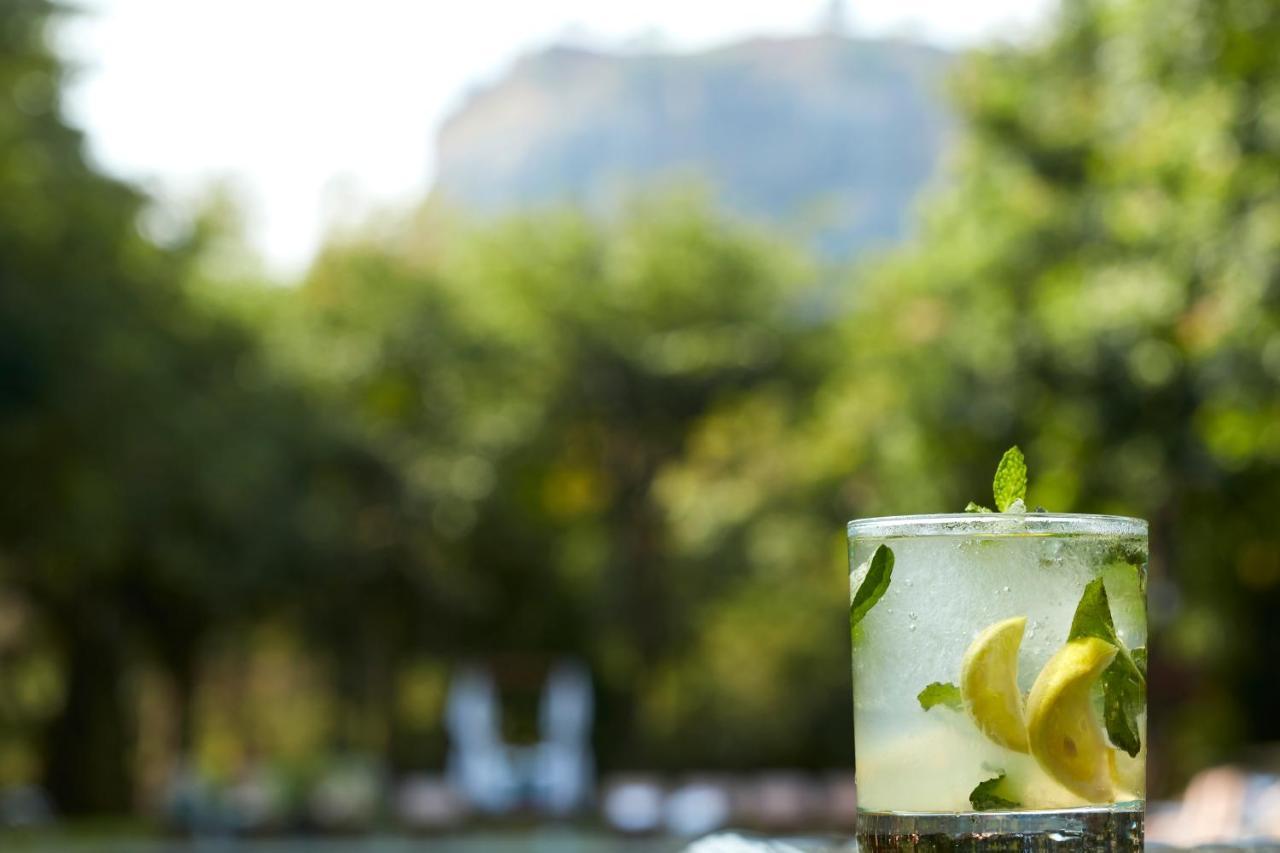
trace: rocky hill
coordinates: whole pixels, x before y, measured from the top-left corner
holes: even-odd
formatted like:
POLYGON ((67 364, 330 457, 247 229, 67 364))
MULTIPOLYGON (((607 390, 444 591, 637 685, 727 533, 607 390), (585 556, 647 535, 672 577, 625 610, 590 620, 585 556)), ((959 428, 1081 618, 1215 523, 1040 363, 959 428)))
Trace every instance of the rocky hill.
POLYGON ((443 128, 437 143, 437 193, 483 213, 567 200, 605 211, 639 186, 694 180, 705 182, 730 209, 751 217, 795 225, 814 235, 828 254, 842 256, 866 244, 897 238, 905 230, 914 196, 935 171, 951 124, 939 89, 950 55, 933 48, 900 41, 857 39, 828 33, 807 37, 754 40, 699 54, 610 54, 556 47, 521 59, 499 82, 472 95, 443 128))

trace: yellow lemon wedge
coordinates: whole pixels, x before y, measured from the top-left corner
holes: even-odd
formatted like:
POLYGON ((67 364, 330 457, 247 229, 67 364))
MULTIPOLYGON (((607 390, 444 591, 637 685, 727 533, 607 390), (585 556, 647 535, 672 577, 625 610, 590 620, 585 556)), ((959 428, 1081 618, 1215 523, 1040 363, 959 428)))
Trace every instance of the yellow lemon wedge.
POLYGON ((1141 799, 1145 794, 1145 768, 1146 750, 1145 736, 1142 749, 1137 756, 1131 757, 1119 749, 1112 749, 1111 774, 1115 786, 1114 799, 1118 802, 1141 799))
POLYGON ((994 624, 981 631, 967 649, 962 665, 960 689, 965 708, 979 729, 994 742, 1009 749, 1024 753, 1028 751, 1028 740, 1024 719, 1022 698, 1017 685, 1018 654, 1026 624, 1026 617, 1014 617, 994 624))
POLYGON ((1117 654, 1116 647, 1100 639, 1088 637, 1070 641, 1049 660, 1039 674, 1028 697, 1026 711, 1027 733, 1031 754, 1045 771, 1068 790, 1090 802, 1099 803, 1111 802, 1115 792, 1113 780, 1114 755, 1090 702, 1090 691, 1095 681, 1117 654))

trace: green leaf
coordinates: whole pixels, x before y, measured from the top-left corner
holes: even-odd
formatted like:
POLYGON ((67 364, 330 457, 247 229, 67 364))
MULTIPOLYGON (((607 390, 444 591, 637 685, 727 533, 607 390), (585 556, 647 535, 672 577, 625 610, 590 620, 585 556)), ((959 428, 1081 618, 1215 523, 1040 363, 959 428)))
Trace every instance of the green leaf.
POLYGON ((1002 771, 998 776, 981 782, 974 788, 969 797, 970 803, 975 810, 982 811, 1015 809, 1021 807, 1021 803, 1011 798, 1003 784, 1006 780, 1006 774, 1002 771))
POLYGON ((1103 578, 1097 578, 1087 584, 1075 611, 1067 642, 1086 637, 1096 637, 1119 647, 1120 643, 1115 631, 1103 578))
POLYGON ((1134 757, 1140 749, 1141 739, 1137 718, 1146 705, 1146 651, 1143 647, 1131 654, 1119 638, 1116 632, 1103 579, 1099 578, 1087 584, 1076 610, 1067 641, 1093 636, 1116 646, 1119 652, 1100 678, 1103 695, 1104 721, 1110 742, 1134 757))
POLYGON ((1109 739, 1113 744, 1131 756, 1137 756, 1141 746, 1141 735, 1137 718, 1145 706, 1145 679, 1133 661, 1122 655, 1118 655, 1101 675, 1103 698, 1103 716, 1109 739))
POLYGON ((850 626, 851 630, 860 623, 870 609, 877 603, 887 590, 890 582, 894 563, 894 556, 892 550, 882 543, 876 549, 866 564, 867 569, 850 605, 850 626))
POLYGON ((993 484, 993 490, 996 506, 1002 512, 1006 510, 1016 501, 1025 500, 1027 485, 1027 469, 1024 456, 1016 445, 1005 452, 998 465, 993 484))
POLYGON ((956 711, 963 710, 963 703, 959 687, 950 683, 935 682, 928 685, 918 694, 917 698, 923 710, 927 711, 938 705, 942 705, 956 711))
POLYGON ((986 513, 990 513, 993 511, 986 507, 979 505, 974 502, 970 501, 964 509, 965 512, 986 513))

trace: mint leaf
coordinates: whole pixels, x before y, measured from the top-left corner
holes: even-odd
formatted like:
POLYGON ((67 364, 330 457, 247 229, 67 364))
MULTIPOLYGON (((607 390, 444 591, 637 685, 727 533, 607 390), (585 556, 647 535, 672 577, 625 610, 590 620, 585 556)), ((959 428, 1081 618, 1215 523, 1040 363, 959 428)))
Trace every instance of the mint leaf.
POLYGON ((1104 583, 1102 578, 1097 578, 1087 584, 1075 612, 1069 633, 1067 642, 1086 637, 1095 637, 1116 646, 1120 645, 1114 626, 1104 583))
POLYGON ((876 549, 867 563, 867 570, 854 596, 850 606, 850 625, 851 631, 866 615, 869 610, 877 603, 887 590, 890 582, 894 563, 893 551, 882 543, 876 549))
POLYGON ((1137 756, 1141 746, 1141 735, 1137 718, 1145 706, 1145 679, 1132 661, 1118 655, 1101 675, 1103 698, 1103 716, 1109 739, 1118 748, 1122 749, 1131 756, 1137 756))
POLYGON ((1008 797, 1008 791, 1003 789, 1003 784, 1006 780, 1006 773, 1000 772, 998 776, 981 782, 974 788, 969 797, 970 803, 975 810, 982 811, 1015 809, 1021 807, 1021 803, 1008 797))
POLYGON ((1104 721, 1110 741, 1131 756, 1136 756, 1141 745, 1137 718, 1146 705, 1146 651, 1143 647, 1131 654, 1121 641, 1116 632, 1103 579, 1099 577, 1087 585, 1075 612, 1067 641, 1088 637, 1094 637, 1114 645, 1119 652, 1100 678, 1103 695, 1104 721))
POLYGON ((938 705, 942 705, 956 711, 963 710, 963 704, 960 690, 956 685, 949 683, 935 682, 928 685, 918 694, 917 698, 923 710, 927 711, 938 705))
POLYGON ((1027 485, 1027 469, 1024 456, 1016 445, 1004 453, 998 465, 993 483, 993 491, 996 505, 999 511, 1004 512, 1016 501, 1021 500, 1025 501, 1027 485))
POLYGON ((986 507, 979 505, 974 502, 970 501, 964 509, 965 512, 986 513, 990 513, 993 511, 986 507))

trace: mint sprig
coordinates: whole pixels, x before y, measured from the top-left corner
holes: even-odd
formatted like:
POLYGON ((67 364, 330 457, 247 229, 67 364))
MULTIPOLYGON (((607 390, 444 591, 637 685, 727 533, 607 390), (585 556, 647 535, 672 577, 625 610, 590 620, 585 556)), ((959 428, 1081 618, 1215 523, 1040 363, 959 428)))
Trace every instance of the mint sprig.
POLYGON ((862 620, 873 606, 877 603, 887 590, 891 579, 894 562, 894 556, 892 550, 882 543, 876 548, 871 557, 864 565, 866 570, 850 605, 850 633, 862 620))
POLYGON ((927 686, 918 694, 917 698, 923 710, 927 711, 939 704, 956 711, 963 711, 963 703, 960 689, 955 684, 939 682, 933 682, 927 686))
POLYGON ((1002 512, 1006 511, 1017 501, 1025 501, 1027 486, 1027 466, 1021 450, 1015 445, 1005 452, 998 465, 993 482, 993 493, 997 509, 1002 512))
POLYGON ((1115 646, 1119 650, 1111 664, 1104 670, 1100 679, 1102 685, 1104 721, 1111 742, 1131 756, 1136 756, 1142 746, 1138 717, 1146 704, 1146 649, 1141 647, 1130 652, 1120 639, 1115 629, 1103 578, 1097 578, 1086 586, 1073 618, 1068 641, 1088 637, 1095 637, 1115 646))
MULTIPOLYGON (((1025 459, 1019 447, 1015 445, 1004 453, 998 465, 993 481, 993 495, 998 512, 1024 512, 1027 486, 1027 468, 1025 459)), ((994 510, 971 501, 965 507, 964 512, 990 513, 994 510)))
POLYGON ((1005 789, 1006 773, 1001 771, 998 776, 981 782, 974 788, 969 797, 970 802, 973 808, 978 811, 1005 810, 1021 808, 1021 803, 1009 797, 1010 792, 1005 789))

